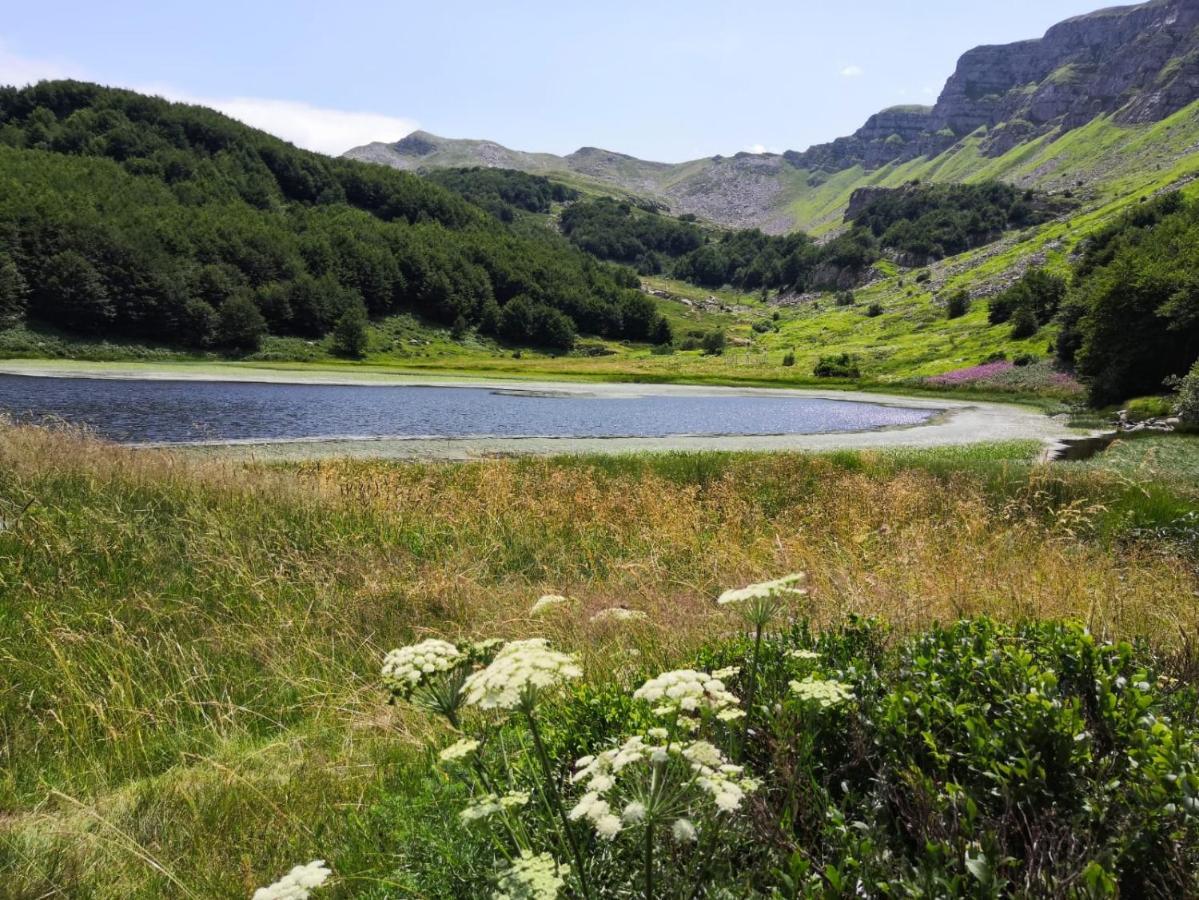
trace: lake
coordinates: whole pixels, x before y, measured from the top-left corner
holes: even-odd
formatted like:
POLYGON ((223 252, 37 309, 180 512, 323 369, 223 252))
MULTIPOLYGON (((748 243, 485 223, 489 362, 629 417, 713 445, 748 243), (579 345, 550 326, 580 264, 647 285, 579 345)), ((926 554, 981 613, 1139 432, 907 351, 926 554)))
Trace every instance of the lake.
POLYGON ((0 411, 29 424, 56 420, 88 427, 106 438, 123 443, 168 443, 321 439, 537 437, 647 437, 842 433, 925 423, 937 411, 857 402, 763 393, 748 395, 721 393, 654 394, 651 386, 640 396, 594 396, 578 385, 560 393, 504 390, 485 387, 386 386, 64 378, 0 375, 0 411))

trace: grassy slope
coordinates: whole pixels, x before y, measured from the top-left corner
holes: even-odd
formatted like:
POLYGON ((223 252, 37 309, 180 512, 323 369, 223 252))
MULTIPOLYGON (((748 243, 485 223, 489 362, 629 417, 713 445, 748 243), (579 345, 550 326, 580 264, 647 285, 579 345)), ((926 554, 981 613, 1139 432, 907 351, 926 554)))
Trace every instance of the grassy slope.
POLYGON ((849 612, 883 614, 902 629, 983 611, 1007 618, 1035 615, 1080 616, 1099 632, 1173 639, 1178 625, 1195 628, 1195 573, 1175 555, 1116 548, 1131 524, 1171 521, 1195 504, 1151 483, 1133 486, 1104 474, 1028 468, 1026 444, 913 454, 838 454, 832 457, 712 455, 507 461, 456 466, 332 463, 265 469, 128 451, 28 429, 0 431, 0 503, 8 525, 0 534, 0 659, 10 687, 0 699, 0 895, 94 898, 241 897, 302 859, 328 857, 343 880, 331 898, 398 884, 444 831, 423 772, 427 721, 385 704, 375 676, 383 650, 421 636, 544 635, 584 653, 588 671, 600 678, 638 651, 647 669, 671 664, 720 626, 711 598, 723 586, 804 567, 813 574, 813 617, 824 623, 849 612), (578 613, 536 624, 526 616, 530 599, 551 590, 580 598, 578 613), (649 623, 629 630, 588 624, 594 611, 620 602, 649 612, 649 623))

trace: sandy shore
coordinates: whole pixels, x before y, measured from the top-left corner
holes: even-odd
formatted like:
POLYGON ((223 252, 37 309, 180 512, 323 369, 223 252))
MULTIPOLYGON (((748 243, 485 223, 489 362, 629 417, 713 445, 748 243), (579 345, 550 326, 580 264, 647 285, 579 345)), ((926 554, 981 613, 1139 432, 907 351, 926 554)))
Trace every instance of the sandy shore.
POLYGON ((502 455, 546 455, 570 453, 626 453, 672 451, 814 451, 900 447, 921 448, 1014 440, 1035 440, 1048 446, 1085 435, 1035 410, 1020 406, 958 399, 901 397, 874 393, 804 389, 534 381, 363 372, 253 368, 222 364, 100 363, 51 360, 0 360, 0 374, 52 377, 139 379, 396 386, 483 387, 510 392, 602 397, 689 396, 788 396, 862 402, 934 411, 933 418, 917 426, 835 434, 747 436, 674 436, 663 438, 482 438, 448 439, 307 440, 189 445, 192 451, 267 460, 289 460, 336 456, 340 457, 460 460, 502 455))

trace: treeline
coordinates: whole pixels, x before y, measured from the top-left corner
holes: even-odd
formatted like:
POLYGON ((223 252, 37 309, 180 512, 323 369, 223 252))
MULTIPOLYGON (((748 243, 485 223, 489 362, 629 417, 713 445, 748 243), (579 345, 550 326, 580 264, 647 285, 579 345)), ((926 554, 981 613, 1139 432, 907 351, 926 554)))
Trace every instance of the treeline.
POLYGON ((910 265, 921 265, 991 243, 1008 230, 1044 223, 1064 208, 1062 201, 1055 202, 1033 190, 1022 190, 997 180, 974 184, 910 184, 900 189, 872 191, 869 200, 848 218, 856 228, 868 232, 882 247, 894 252, 910 265))
POLYGON ((779 236, 767 235, 758 230, 719 231, 700 226, 691 216, 674 218, 622 201, 602 198, 575 203, 562 213, 561 231, 578 247, 602 259, 633 265, 643 275, 665 274, 709 288, 730 286, 745 290, 773 289, 782 290, 836 289, 854 285, 879 255, 871 240, 860 234, 848 234, 821 246, 802 233, 779 236))
POLYGON ((989 321, 994 325, 1010 323, 1012 339, 1032 338, 1046 325, 1060 325, 1053 350, 1060 365, 1074 370, 1087 383, 1091 405, 1102 407, 1139 395, 1159 393, 1172 379, 1184 376, 1199 359, 1199 205, 1174 192, 1143 204, 1083 242, 1069 279, 1035 267, 989 302, 989 321))
POLYGON ((0 88, 0 307, 9 320, 20 314, 83 334, 126 336, 172 343, 252 349, 266 332, 320 337, 350 311, 379 316, 403 310, 520 342, 567 348, 577 332, 637 340, 669 337, 669 329, 630 271, 597 262, 554 234, 510 228, 442 186, 403 172, 305 152, 207 109, 78 82, 46 82, 28 89, 0 88))
POLYGON ((505 222, 513 222, 519 212, 546 214, 551 211, 553 203, 563 203, 578 199, 580 195, 577 190, 547 178, 513 170, 474 167, 466 168, 436 169, 421 173, 425 178, 446 188, 505 222))
POLYGON ((1065 363, 1074 365, 1088 381, 1091 400, 1097 407, 1115 403, 1133 396, 1160 393, 1167 380, 1186 375, 1199 358, 1199 202, 1186 200, 1175 192, 1144 203, 1088 240, 1075 267, 1073 284, 1060 313, 1061 329, 1057 344, 1058 357, 1065 363))

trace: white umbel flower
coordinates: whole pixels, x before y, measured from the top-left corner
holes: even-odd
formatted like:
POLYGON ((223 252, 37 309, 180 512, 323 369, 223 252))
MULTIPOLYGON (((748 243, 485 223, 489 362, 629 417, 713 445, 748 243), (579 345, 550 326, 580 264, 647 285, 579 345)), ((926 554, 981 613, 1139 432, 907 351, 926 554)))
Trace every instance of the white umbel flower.
POLYGON ((851 687, 839 681, 833 680, 824 680, 808 677, 801 681, 791 681, 789 685, 792 692, 802 700, 817 704, 821 709, 833 707, 852 700, 854 695, 851 687))
POLYGON ((253 895, 252 900, 307 900, 311 891, 323 885, 331 873, 324 860, 315 860, 307 864, 296 866, 282 878, 269 886, 257 889, 253 895))
POLYGON ((548 594, 540 597, 532 606, 530 610, 530 616, 536 616, 546 611, 570 602, 569 598, 562 595, 548 594))
POLYGON ((678 843, 693 843, 697 840, 697 835, 695 827, 691 821, 685 818, 680 818, 673 823, 671 830, 674 840, 678 843))
POLYGON ((807 594, 806 590, 795 586, 806 582, 806 573, 797 573, 773 580, 749 585, 743 588, 726 591, 716 601, 721 605, 739 604, 751 601, 776 598, 788 594, 802 596, 807 594))
POLYGON ((534 704, 538 695, 582 676, 582 670, 574 656, 550 649, 547 642, 540 638, 506 644, 486 668, 468 677, 463 687, 467 703, 488 710, 511 710, 534 704))
POLYGON ((548 852, 535 855, 528 851, 522 851, 520 859, 514 861, 511 866, 500 875, 493 900, 556 900, 565 884, 570 867, 566 865, 559 865, 548 852))
POLYGON ((646 620, 648 616, 644 611, 628 609, 623 607, 613 607, 601 610, 591 617, 590 622, 597 624, 611 622, 625 622, 646 620))
POLYGON ((432 676, 452 670, 465 660, 465 656, 454 644, 438 639, 428 639, 417 644, 393 650, 386 655, 382 669, 383 681, 392 692, 404 698, 409 697, 432 676))
POLYGON ((804 661, 816 661, 821 659, 821 655, 813 651, 801 649, 790 650, 789 656, 794 659, 804 661))
POLYGON ((713 675, 693 670, 678 670, 662 674, 648 681, 634 692, 634 698, 653 704, 655 715, 676 717, 683 716, 694 717, 706 711, 723 721, 730 721, 741 717, 745 714, 739 707, 739 699, 725 689, 723 681, 713 675))
POLYGON ((480 742, 472 739, 462 739, 440 751, 439 757, 442 762, 458 762, 468 758, 480 747, 480 742))

